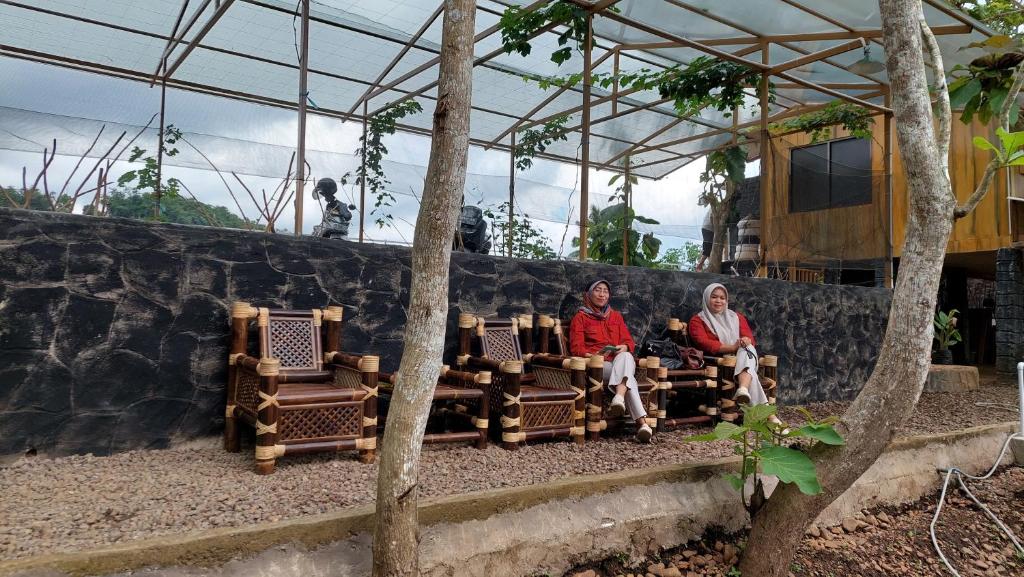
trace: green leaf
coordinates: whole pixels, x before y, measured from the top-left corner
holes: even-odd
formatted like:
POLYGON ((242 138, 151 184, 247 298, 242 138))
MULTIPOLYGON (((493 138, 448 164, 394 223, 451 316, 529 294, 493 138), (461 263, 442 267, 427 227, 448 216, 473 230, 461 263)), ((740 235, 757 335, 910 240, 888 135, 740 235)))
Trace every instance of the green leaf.
POLYGON ((980 94, 982 90, 982 85, 979 79, 973 78, 959 87, 955 90, 950 89, 950 106, 955 109, 964 106, 980 94))
POLYGON ((693 436, 685 438, 684 441, 689 442, 698 442, 715 441, 732 438, 739 438, 749 430, 744 426, 739 426, 722 420, 715 428, 712 432, 700 435, 693 436))
POLYGON ((659 224, 659 221, 651 218, 645 217, 641 215, 635 215, 634 218, 639 222, 646 224, 659 224))
POLYGON ((120 177, 118 179, 118 185, 122 186, 132 181, 136 178, 136 171, 130 171, 125 173, 120 177))
MULTIPOLYGON (((1010 133, 1006 131, 1001 127, 998 127, 996 131, 1003 147, 1004 155, 1008 156, 1017 151, 1024 145, 1024 131, 1010 133)), ((954 310, 949 314, 955 314, 959 311, 954 310)))
POLYGON ((738 475, 734 474, 727 474, 723 477, 738 491, 743 488, 744 482, 742 478, 738 475))
POLYGON ((769 416, 776 414, 777 406, 765 404, 763 405, 746 406, 740 407, 744 414, 744 421, 747 426, 757 423, 762 423, 767 420, 769 416))
POLYGON ((815 495, 820 493, 822 489, 818 480, 814 463, 803 453, 787 447, 779 446, 770 446, 759 449, 754 452, 761 460, 762 472, 767 475, 774 475, 782 482, 796 484, 801 492, 808 495, 815 495))
POLYGON ((1000 162, 1001 164, 1005 164, 1005 159, 1001 151, 996 148, 993 144, 983 137, 979 136, 975 136, 972 140, 975 147, 984 150, 991 150, 1000 162))
POLYGON ((811 438, 828 445, 838 446, 846 444, 841 435, 830 425, 812 424, 808 424, 796 430, 794 436, 802 436, 811 438))

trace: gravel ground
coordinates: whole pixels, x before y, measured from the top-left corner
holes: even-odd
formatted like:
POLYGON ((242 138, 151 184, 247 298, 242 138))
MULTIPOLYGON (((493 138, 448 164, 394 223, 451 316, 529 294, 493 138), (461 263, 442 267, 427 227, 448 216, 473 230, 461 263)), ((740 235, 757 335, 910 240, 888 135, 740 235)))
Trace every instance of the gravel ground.
MULTIPOLYGON (((931 543, 929 528, 938 500, 938 492, 908 506, 866 510, 834 527, 812 528, 806 536, 789 568, 788 577, 945 577, 949 575, 931 543)), ((1011 577, 1024 575, 1024 556, 1015 552, 1012 544, 971 501, 954 489, 950 489, 936 528, 936 535, 943 552, 953 567, 964 577, 1011 577)), ((570 570, 565 576, 578 577, 724 577, 732 575, 747 534, 725 535, 710 529, 701 540, 661 552, 659 556, 636 560, 614 557, 570 570)), ((1024 496, 1024 468, 1004 468, 989 480, 968 482, 971 491, 997 515, 1018 537, 1024 533, 1024 509, 1018 505, 1024 496)))
MULTIPOLYGON (((230 455, 212 441, 196 446, 157 451, 133 451, 105 457, 24 458, 0 469, 0 483, 6 494, 0 502, 0 560, 100 547, 143 538, 270 521, 329 512, 372 501, 377 468, 359 464, 353 454, 324 454, 281 459, 274 476, 253 475, 252 450, 230 455)), ((592 474, 706 460, 731 455, 728 443, 685 443, 684 438, 704 430, 690 428, 658 435, 652 445, 638 445, 626 436, 578 446, 564 442, 539 443, 511 453, 493 445, 482 451, 465 446, 430 446, 424 450, 421 464, 420 497, 429 497, 533 484, 573 475, 592 474)), ((1014 420, 1017 412, 976 405, 984 402, 1011 408, 1016 406, 1016 388, 989 379, 978 392, 923 395, 905 435, 946 431, 983 424, 1014 420)), ((819 417, 842 412, 847 404, 830 402, 812 405, 808 408, 819 417)), ((798 420, 798 414, 788 407, 781 410, 783 420, 798 420)))

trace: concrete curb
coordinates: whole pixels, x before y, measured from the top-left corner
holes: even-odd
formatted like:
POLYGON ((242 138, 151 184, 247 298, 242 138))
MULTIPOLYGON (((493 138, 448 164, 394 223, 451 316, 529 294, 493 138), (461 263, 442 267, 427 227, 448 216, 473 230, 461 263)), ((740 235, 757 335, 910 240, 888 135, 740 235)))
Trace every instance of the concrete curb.
MULTIPOLYGON (((241 558, 250 557, 277 546, 293 545, 309 550, 331 543, 358 540, 373 530, 374 505, 368 504, 338 512, 252 526, 216 529, 180 536, 154 538, 116 547, 0 562, 0 576, 31 574, 99 575, 150 567, 194 566, 213 567, 241 558)), ((445 526, 482 521, 498 515, 506 516, 548 504, 577 501, 604 494, 656 487, 700 484, 737 468, 740 459, 732 457, 693 464, 665 466, 597 475, 572 477, 537 485, 485 491, 425 500, 419 506, 420 527, 445 526)), ((932 454, 934 445, 952 445, 991 440, 1016 431, 1014 422, 977 427, 946 433, 899 439, 890 444, 879 461, 889 456, 904 460, 907 454, 920 453, 932 454)), ((931 467, 930 462, 916 465, 918 473, 931 467)), ((854 509, 863 499, 851 494, 854 509)), ((861 492, 871 492, 871 478, 861 492)), ((914 487, 920 491, 922 482, 914 487)))

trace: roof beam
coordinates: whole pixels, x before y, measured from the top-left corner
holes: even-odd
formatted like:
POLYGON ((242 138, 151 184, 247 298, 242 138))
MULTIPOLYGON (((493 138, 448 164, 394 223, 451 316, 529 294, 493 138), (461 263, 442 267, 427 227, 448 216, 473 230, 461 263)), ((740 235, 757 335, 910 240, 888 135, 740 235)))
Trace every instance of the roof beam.
POLYGON ((418 41, 443 12, 444 4, 442 3, 409 40, 401 50, 353 105, 347 113, 352 114, 363 102, 367 100, 369 95, 384 79, 418 41))
POLYGON ((822 60, 828 57, 848 52, 861 46, 861 40, 855 40, 837 46, 808 54, 782 63, 772 67, 769 73, 774 75, 784 71, 796 68, 822 60))
POLYGON ((214 12, 192 40, 188 42, 183 52, 169 68, 165 68, 163 78, 167 79, 173 76, 174 73, 184 62, 188 56, 214 26, 229 8, 233 4, 234 0, 223 0, 215 10, 214 12))
MULTIPOLYGON (((884 35, 882 29, 858 29, 850 31, 819 33, 768 35, 759 36, 753 35, 738 37, 699 39, 704 44, 710 46, 743 45, 764 42, 774 43, 782 45, 787 43, 840 40, 880 38, 884 35)), ((964 24, 933 27, 934 35, 965 34, 971 32, 971 26, 964 24)), ((662 42, 653 42, 651 43, 627 44, 623 45, 624 48, 645 50, 652 49, 673 47, 674 43, 662 42)))
MULTIPOLYGON (((153 87, 156 81, 160 76, 161 70, 166 66, 166 56, 171 49, 171 43, 179 41, 178 36, 178 32, 185 13, 191 0, 183 0, 182 4, 168 40, 166 44, 160 60, 150 82, 150 87, 153 87)), ((195 21, 194 17, 188 26, 190 28, 195 21)), ((182 32, 182 36, 187 33, 187 28, 182 32)), ((201 7, 197 13, 202 10, 201 7)))

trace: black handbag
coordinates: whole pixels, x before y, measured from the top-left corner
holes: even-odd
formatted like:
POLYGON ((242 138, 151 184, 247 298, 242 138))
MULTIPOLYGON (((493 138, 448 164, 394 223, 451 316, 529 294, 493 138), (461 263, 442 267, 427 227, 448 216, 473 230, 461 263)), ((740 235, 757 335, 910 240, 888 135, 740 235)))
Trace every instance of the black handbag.
POLYGON ((704 367, 703 352, 691 347, 681 347, 670 339, 648 339, 641 348, 641 356, 656 356, 660 358, 660 364, 670 370, 683 369, 699 369, 704 367))

